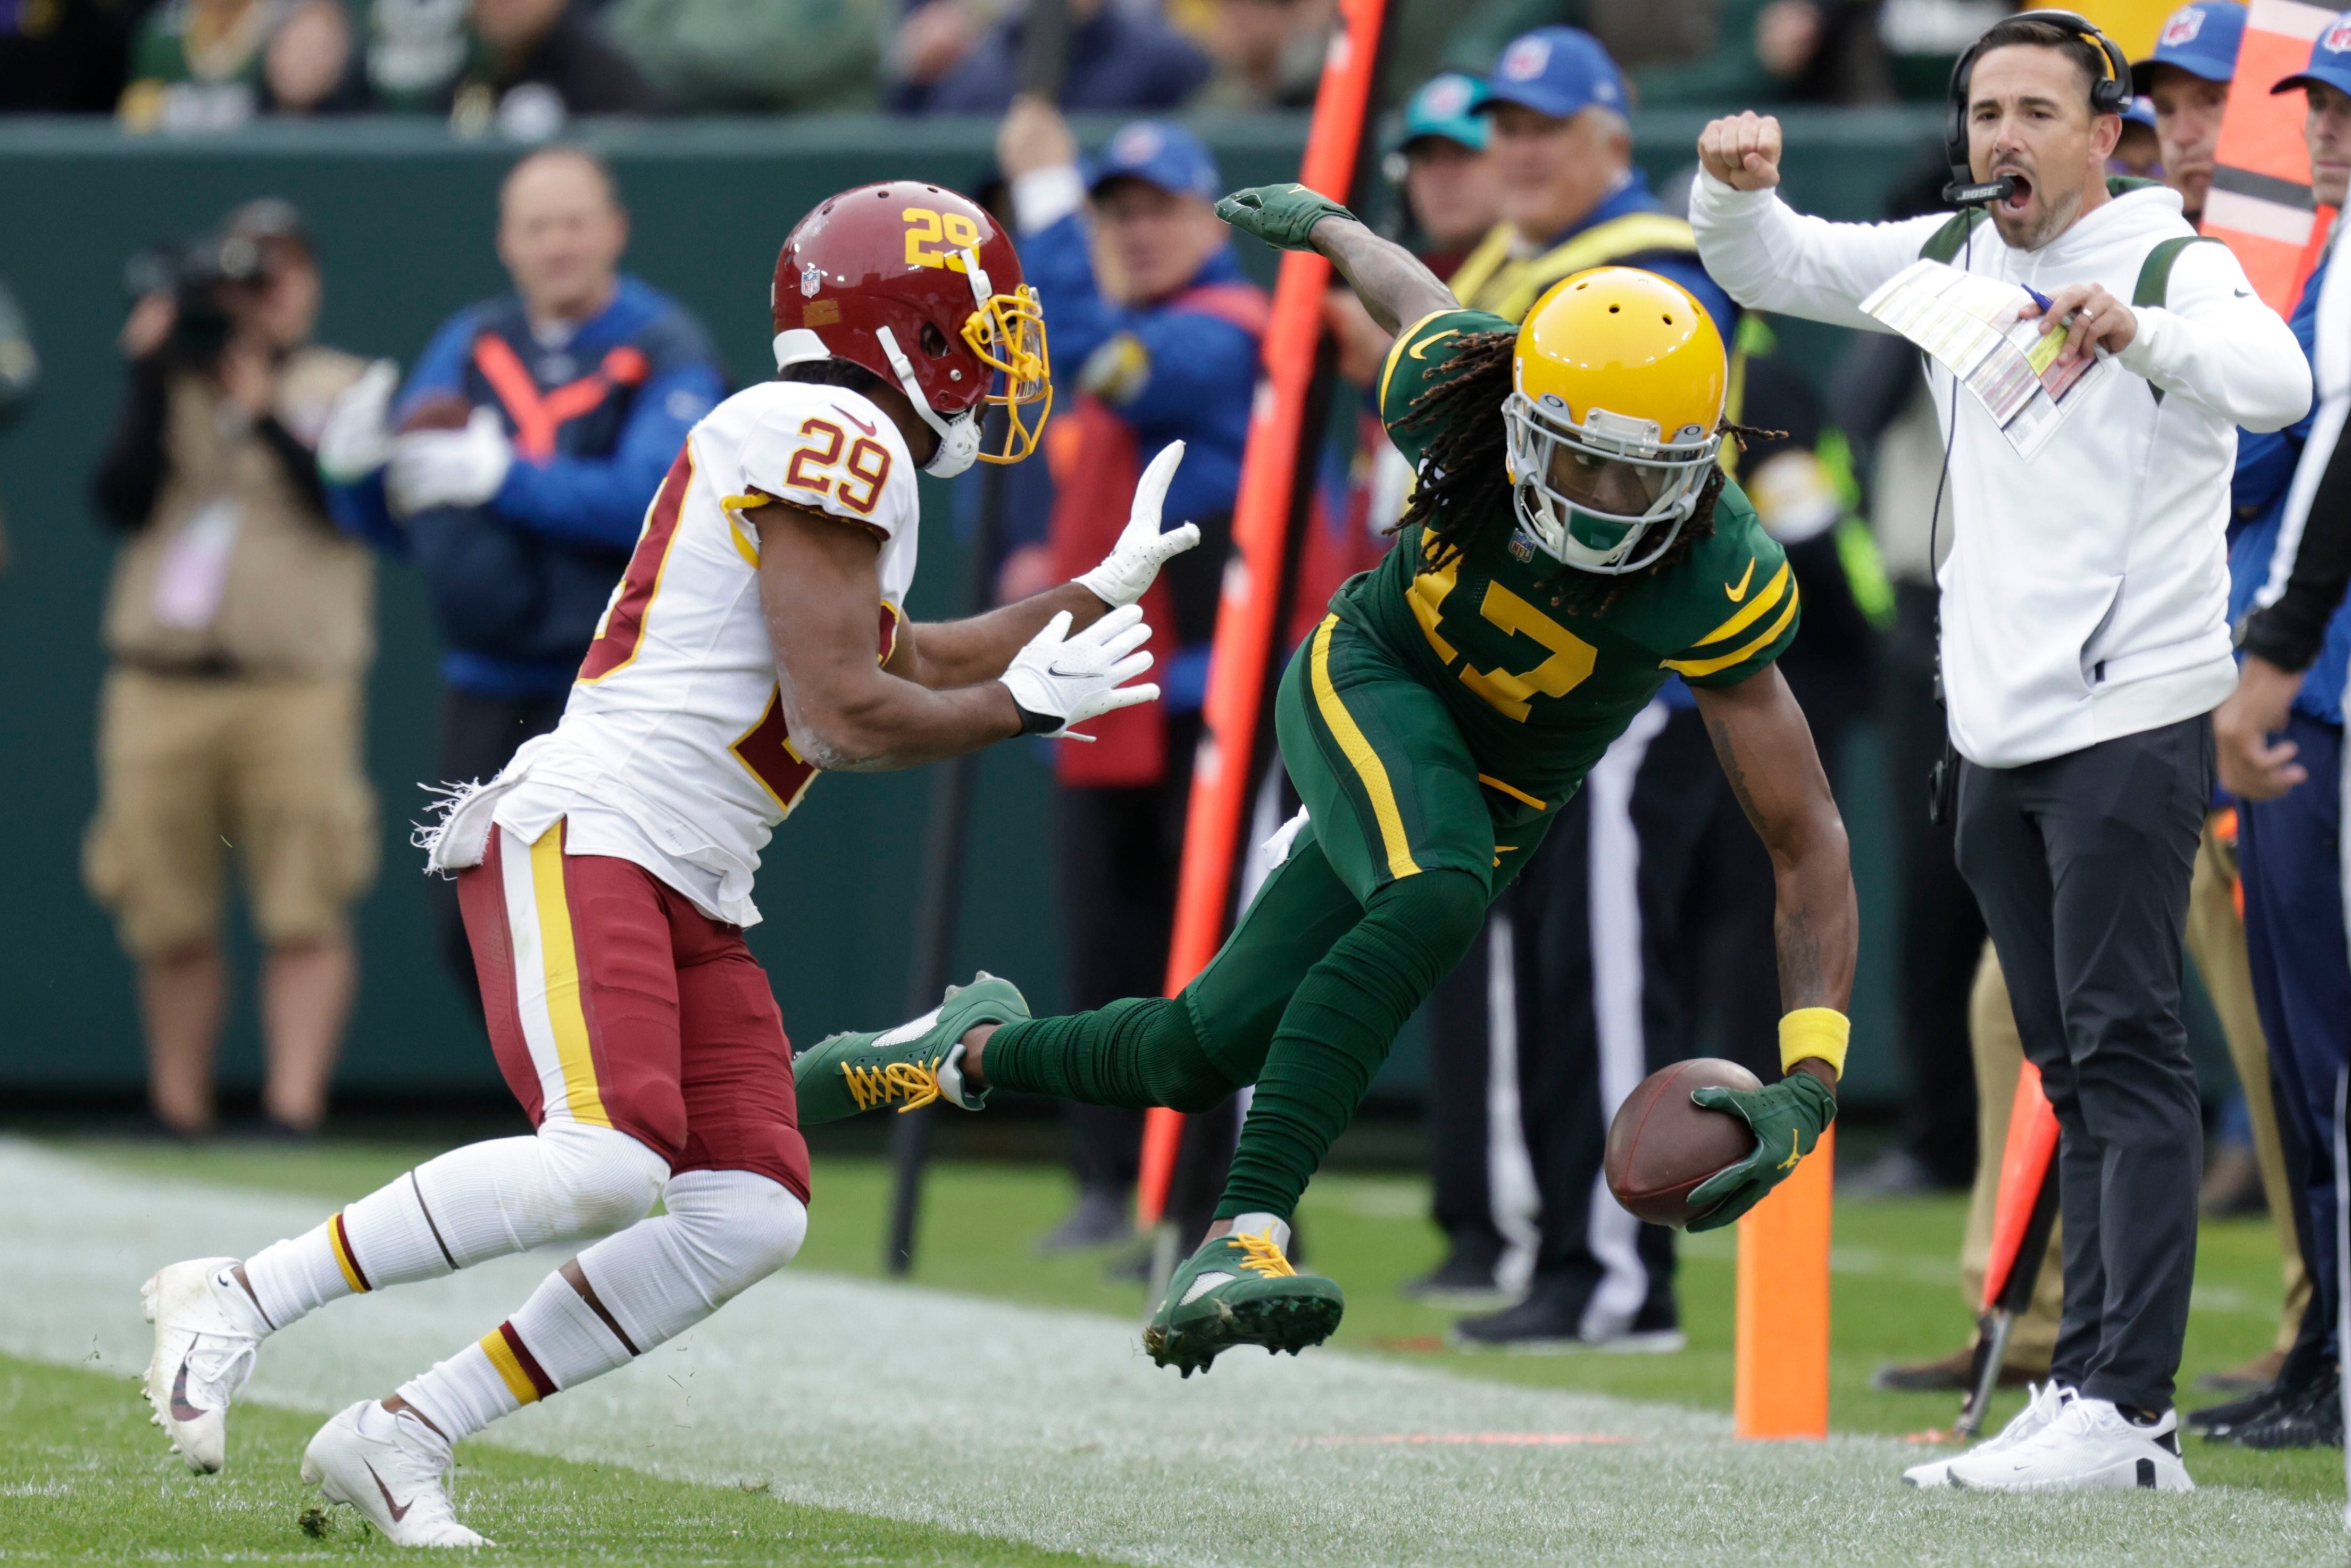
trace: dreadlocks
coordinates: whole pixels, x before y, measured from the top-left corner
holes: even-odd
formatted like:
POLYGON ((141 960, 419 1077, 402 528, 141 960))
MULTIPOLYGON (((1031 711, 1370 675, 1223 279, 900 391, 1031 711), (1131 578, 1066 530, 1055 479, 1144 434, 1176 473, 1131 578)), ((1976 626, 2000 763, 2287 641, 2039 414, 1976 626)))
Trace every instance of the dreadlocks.
MULTIPOLYGON (((1513 330, 1467 335, 1449 358, 1448 375, 1416 395, 1397 424, 1400 434, 1432 430, 1413 495, 1391 533, 1420 523, 1436 546, 1429 553, 1430 565, 1440 567, 1467 554, 1490 527, 1516 527, 1511 484, 1508 469, 1506 427, 1499 410, 1513 390, 1513 361, 1518 334, 1513 330)), ((1712 536, 1714 509, 1727 476, 1718 465, 1704 478, 1693 512, 1660 559, 1636 573, 1612 575, 1583 571, 1562 564, 1553 576, 1552 605, 1595 614, 1604 612, 1630 581, 1676 569, 1696 545, 1712 536)), ((1725 422, 1719 428, 1740 445, 1781 434, 1725 422)))

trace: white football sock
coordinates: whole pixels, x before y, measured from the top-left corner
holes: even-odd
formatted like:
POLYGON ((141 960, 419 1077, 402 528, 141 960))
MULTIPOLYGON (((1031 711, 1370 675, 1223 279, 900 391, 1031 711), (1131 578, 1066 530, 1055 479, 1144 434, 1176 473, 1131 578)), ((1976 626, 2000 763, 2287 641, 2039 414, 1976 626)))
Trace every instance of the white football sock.
POLYGON ((505 1325, 399 1387, 396 1394, 453 1444, 481 1430, 492 1421, 540 1396, 526 1371, 521 1370, 512 1342, 506 1338, 509 1325, 505 1325))
POLYGON ((527 1404, 612 1370, 705 1319, 735 1295, 791 1260, 805 1236, 808 1214, 799 1200, 779 1184, 753 1173, 702 1171, 672 1177, 665 1197, 668 1213, 641 1221, 588 1249, 577 1260, 604 1311, 600 1312, 559 1271, 548 1277, 518 1312, 482 1339, 400 1387, 398 1393, 455 1443, 527 1404))
POLYGON ((744 1171, 695 1171, 673 1176, 665 1194, 666 1214, 641 1222, 589 1248, 577 1260, 598 1297, 636 1351, 643 1354, 705 1318, 743 1290, 789 1263, 805 1239, 808 1211, 793 1193, 768 1177, 744 1171))
POLYGON ((301 1237, 274 1244, 246 1262, 246 1278, 271 1325, 281 1328, 341 1295, 447 1274, 453 1270, 559 1240, 607 1234, 641 1219, 661 1195, 668 1166, 661 1155, 625 1134, 566 1120, 545 1123, 536 1136, 485 1141, 441 1155, 367 1196, 301 1237))

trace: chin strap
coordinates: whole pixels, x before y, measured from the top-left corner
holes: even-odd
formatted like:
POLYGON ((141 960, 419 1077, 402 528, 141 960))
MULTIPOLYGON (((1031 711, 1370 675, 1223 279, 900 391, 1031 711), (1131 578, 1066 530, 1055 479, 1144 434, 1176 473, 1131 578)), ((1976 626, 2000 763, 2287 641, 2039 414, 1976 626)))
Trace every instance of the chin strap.
POLYGON ((937 478, 952 478, 967 470, 977 458, 982 435, 976 410, 949 420, 942 419, 930 406, 914 373, 913 367, 888 326, 877 327, 875 335, 898 380, 899 385, 917 413, 938 437, 938 448, 923 470, 937 478))

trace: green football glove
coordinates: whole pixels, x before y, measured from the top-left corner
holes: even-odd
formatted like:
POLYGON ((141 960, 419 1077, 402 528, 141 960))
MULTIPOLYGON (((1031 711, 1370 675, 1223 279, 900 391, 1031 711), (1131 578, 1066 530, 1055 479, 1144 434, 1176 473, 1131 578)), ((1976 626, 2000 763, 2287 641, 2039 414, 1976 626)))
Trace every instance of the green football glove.
POLYGON ((1815 1077, 1794 1072, 1780 1082, 1749 1092, 1714 1085, 1693 1092, 1692 1103, 1700 1108, 1723 1112, 1743 1119, 1758 1137, 1758 1147, 1753 1155, 1717 1174, 1690 1193, 1688 1202, 1700 1214, 1687 1226, 1693 1233, 1729 1225, 1755 1206, 1812 1152, 1837 1111, 1835 1094, 1815 1077))
POLYGON ((1231 225, 1279 249, 1313 250, 1311 236, 1314 225, 1324 217, 1333 216, 1353 220, 1354 215, 1347 208, 1297 183, 1248 188, 1230 193, 1217 203, 1215 214, 1231 225))

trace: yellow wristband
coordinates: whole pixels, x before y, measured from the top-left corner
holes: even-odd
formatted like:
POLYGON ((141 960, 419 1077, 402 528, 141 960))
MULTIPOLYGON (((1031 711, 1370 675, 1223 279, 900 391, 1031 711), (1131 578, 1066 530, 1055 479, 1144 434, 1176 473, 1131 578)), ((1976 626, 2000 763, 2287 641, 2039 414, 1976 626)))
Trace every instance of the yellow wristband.
POLYGON ((1817 1058, 1829 1063, 1841 1080, 1852 1026, 1847 1016, 1831 1008, 1814 1007, 1797 1009, 1783 1016, 1780 1023, 1781 1061, 1783 1071, 1792 1071, 1797 1062, 1807 1058, 1817 1058))

